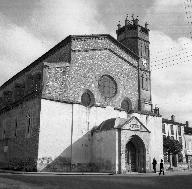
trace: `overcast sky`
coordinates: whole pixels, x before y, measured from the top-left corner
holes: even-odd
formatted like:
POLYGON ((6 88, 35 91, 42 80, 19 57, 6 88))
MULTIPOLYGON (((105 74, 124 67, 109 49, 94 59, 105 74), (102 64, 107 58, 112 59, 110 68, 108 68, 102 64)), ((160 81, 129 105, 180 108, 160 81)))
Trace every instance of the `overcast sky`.
MULTIPOLYGON (((116 38, 115 30, 117 29, 117 24, 119 19, 123 25, 127 13, 130 17, 133 13, 139 16, 140 24, 143 24, 147 21, 151 30, 150 35, 150 42, 152 74, 152 86, 153 104, 160 107, 160 111, 166 119, 172 114, 176 114, 176 120, 184 122, 188 119, 192 123, 192 42, 190 37, 191 25, 187 23, 192 21, 186 17, 186 9, 184 7, 184 1, 189 5, 190 0, 69 0, 0 0, 0 85, 40 56, 68 35, 73 34, 89 34, 108 33, 116 38)), ((191 11, 191 7, 187 7, 187 11, 191 11)))

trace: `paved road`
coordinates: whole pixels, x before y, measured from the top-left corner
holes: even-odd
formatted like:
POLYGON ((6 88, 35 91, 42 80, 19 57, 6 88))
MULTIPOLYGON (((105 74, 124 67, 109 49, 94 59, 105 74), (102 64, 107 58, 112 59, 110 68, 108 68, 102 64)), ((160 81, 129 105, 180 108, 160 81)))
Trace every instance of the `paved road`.
POLYGON ((18 175, 14 174, 5 174, 0 173, 0 188, 10 188, 16 189, 20 188, 25 189, 61 189, 59 188, 66 189, 123 189, 127 188, 134 189, 138 188, 147 189, 188 189, 192 189, 192 174, 170 175, 160 176, 153 174, 129 175, 101 175, 103 176, 95 175, 57 175, 29 174, 25 175, 19 174, 18 175))

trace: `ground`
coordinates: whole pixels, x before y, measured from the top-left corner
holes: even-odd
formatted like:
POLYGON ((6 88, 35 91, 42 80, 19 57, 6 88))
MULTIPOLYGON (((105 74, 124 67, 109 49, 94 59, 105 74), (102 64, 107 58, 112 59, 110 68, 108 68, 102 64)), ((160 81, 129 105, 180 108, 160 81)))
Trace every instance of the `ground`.
POLYGON ((137 188, 148 189, 152 188, 157 189, 169 189, 173 188, 176 189, 191 189, 192 185, 192 174, 187 173, 183 173, 178 175, 174 174, 168 174, 164 176, 160 176, 157 174, 139 174, 131 175, 133 174, 125 175, 60 175, 46 174, 48 175, 42 174, 14 174, 0 173, 0 189, 48 189, 80 189, 117 189, 115 188, 121 189, 128 188, 135 189, 137 188))

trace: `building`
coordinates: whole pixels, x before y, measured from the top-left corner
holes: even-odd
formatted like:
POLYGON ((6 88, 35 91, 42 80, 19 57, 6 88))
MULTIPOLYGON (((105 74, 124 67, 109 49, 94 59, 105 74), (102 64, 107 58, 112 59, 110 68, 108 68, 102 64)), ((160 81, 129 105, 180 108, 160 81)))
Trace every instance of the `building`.
POLYGON ((124 27, 118 24, 117 35, 117 40, 108 34, 92 35, 81 35, 69 36, 35 61, 3 84, 0 88, 0 166, 12 169, 25 170, 30 171, 35 170, 42 171, 90 171, 124 173, 132 171, 143 172, 148 172, 152 171, 152 161, 154 157, 159 162, 163 155, 162 119, 158 111, 154 111, 151 98, 151 81, 149 43, 149 30, 146 23, 144 27, 138 24, 139 20, 134 18, 131 21, 126 18, 124 27))
POLYGON ((180 154, 174 154, 170 156, 172 157, 168 157, 168 156, 169 155, 164 153, 164 159, 165 165, 167 162, 167 167, 169 167, 170 162, 170 160, 173 167, 183 166, 185 167, 187 166, 186 161, 186 157, 185 153, 186 149, 186 134, 184 130, 188 127, 188 122, 184 123, 176 122, 174 114, 173 116, 172 114, 171 119, 167 119, 163 118, 162 121, 162 130, 163 138, 164 138, 168 136, 172 139, 177 140, 182 144, 182 150, 180 154), (180 165, 181 164, 183 165, 180 165))
POLYGON ((188 167, 191 168, 192 168, 192 128, 190 127, 189 126, 187 121, 186 126, 184 129, 184 133, 185 141, 184 151, 186 159, 187 164, 188 162, 188 167))

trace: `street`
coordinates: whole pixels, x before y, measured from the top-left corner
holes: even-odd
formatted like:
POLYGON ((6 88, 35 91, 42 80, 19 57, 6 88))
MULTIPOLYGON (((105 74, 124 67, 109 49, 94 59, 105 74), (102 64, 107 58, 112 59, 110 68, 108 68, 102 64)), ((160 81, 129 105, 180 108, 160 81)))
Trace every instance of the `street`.
POLYGON ((137 188, 148 189, 152 188, 157 189, 172 189, 170 188, 179 189, 192 189, 192 174, 182 174, 178 175, 174 174, 168 174, 164 176, 160 176, 157 174, 153 174, 117 175, 60 175, 46 174, 48 175, 42 174, 16 174, 0 173, 0 188, 23 189, 50 189, 54 188, 58 189, 62 188, 63 189, 117 189, 115 188, 122 189, 126 188, 135 189, 137 188))

